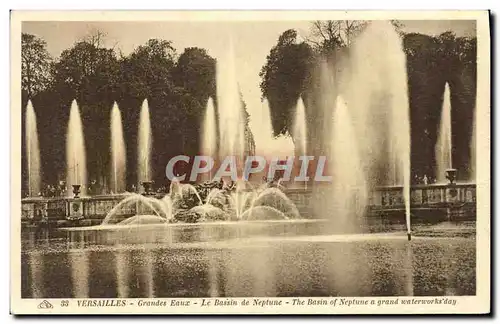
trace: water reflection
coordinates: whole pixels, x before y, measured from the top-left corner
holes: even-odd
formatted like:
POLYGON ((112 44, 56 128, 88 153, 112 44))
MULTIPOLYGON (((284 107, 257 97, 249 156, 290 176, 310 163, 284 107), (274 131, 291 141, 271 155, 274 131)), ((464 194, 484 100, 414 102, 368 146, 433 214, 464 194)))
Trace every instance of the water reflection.
POLYGON ((43 254, 40 252, 35 250, 36 232, 29 232, 29 239, 28 243, 29 249, 34 251, 28 255, 28 261, 31 266, 30 276, 31 286, 31 293, 32 297, 37 298, 42 298, 44 294, 43 293, 43 281, 42 283, 43 275, 43 260, 44 262, 43 254))
POLYGON ((68 253, 71 272, 72 283, 73 291, 73 298, 89 298, 89 258, 88 251, 71 249, 68 253))
POLYGON ((149 229, 86 231, 23 231, 22 275, 23 279, 23 297, 84 298, 210 297, 277 296, 326 296, 475 295, 475 240, 471 238, 429 238, 417 237, 409 243, 404 234, 344 235, 301 236, 299 229, 294 236, 263 235, 255 228, 245 227, 227 228, 202 226, 186 228, 170 226, 149 229))
POLYGON ((218 261, 220 258, 220 253, 217 251, 207 251, 208 265, 208 274, 209 290, 209 294, 208 292, 209 297, 220 297, 219 284, 220 286, 219 277, 219 271, 220 266, 218 261))
POLYGON ((115 253, 115 258, 117 282, 117 298, 125 298, 129 297, 129 291, 130 291, 128 282, 129 282, 130 273, 129 269, 130 259, 129 261, 128 251, 120 249, 117 249, 115 253))
POLYGON ((409 296, 414 296, 413 285, 413 272, 412 268, 413 260, 413 251, 411 247, 411 244, 406 244, 406 249, 405 247, 406 252, 404 262, 404 272, 405 278, 403 279, 406 284, 405 286, 405 290, 404 295, 409 296))

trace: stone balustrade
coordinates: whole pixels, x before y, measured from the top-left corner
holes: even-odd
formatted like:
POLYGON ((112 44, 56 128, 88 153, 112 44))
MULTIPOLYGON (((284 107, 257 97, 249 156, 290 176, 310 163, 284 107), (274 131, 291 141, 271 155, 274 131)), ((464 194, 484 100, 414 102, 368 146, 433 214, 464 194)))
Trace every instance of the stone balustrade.
MULTIPOLYGON (((122 195, 114 195, 112 196, 99 196, 76 198, 27 198, 22 200, 22 207, 21 220, 26 223, 64 223, 65 225, 100 224, 108 213, 112 209, 126 196, 122 195)), ((476 207, 476 184, 453 184, 451 185, 420 185, 412 186, 410 192, 412 217, 426 212, 434 215, 441 214, 448 218, 460 218, 475 219, 476 207)), ((378 187, 369 198, 367 216, 381 216, 395 214, 404 215, 405 207, 402 186, 378 187)), ((332 198, 327 191, 296 188, 294 189, 285 189, 287 197, 294 202, 303 218, 319 218, 313 215, 314 204, 318 203, 318 197, 324 200, 323 204, 328 205, 332 198)), ((117 214, 125 217, 137 214, 139 206, 130 205, 117 209, 117 214)))

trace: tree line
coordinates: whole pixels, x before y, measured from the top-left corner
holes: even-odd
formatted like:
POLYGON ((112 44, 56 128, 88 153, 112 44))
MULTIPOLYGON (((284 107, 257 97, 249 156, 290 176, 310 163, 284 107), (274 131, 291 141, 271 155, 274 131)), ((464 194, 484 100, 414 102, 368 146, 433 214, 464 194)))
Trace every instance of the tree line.
MULTIPOLYGON (((169 40, 151 39, 134 49, 128 56, 116 49, 104 47, 105 35, 98 31, 78 41, 70 48, 63 51, 59 57, 53 59, 47 50, 47 44, 41 37, 22 33, 22 77, 23 133, 24 129, 24 109, 29 99, 33 103, 37 117, 42 167, 42 183, 53 185, 65 179, 66 165, 65 145, 70 106, 73 99, 77 100, 81 114, 86 144, 88 180, 104 188, 110 175, 110 114, 113 103, 117 102, 121 110, 127 154, 127 182, 129 186, 137 183, 137 136, 140 106, 143 100, 148 99, 150 109, 153 141, 152 158, 153 179, 159 187, 166 185, 165 168, 169 159, 177 154, 194 155, 199 153, 202 122, 209 96, 213 98, 216 106, 216 61, 204 48, 188 47, 179 55, 169 40)), ((249 115, 243 101, 242 108, 245 112, 247 145, 250 150, 254 148, 253 136, 248 126, 249 115)), ((23 176, 26 181, 26 159, 23 158, 23 176)), ((25 152, 23 135, 23 157, 25 152)))
MULTIPOLYGON (((458 169, 460 179, 467 179, 471 171, 470 140, 472 135, 476 95, 476 48, 476 37, 459 37, 449 30, 437 36, 432 36, 415 33, 403 33, 403 23, 396 21, 391 21, 403 41, 403 49, 406 57, 411 133, 411 159, 413 176, 435 177, 435 160, 434 147, 437 141, 445 83, 449 83, 451 95, 452 117, 453 166, 458 169)), ((317 93, 318 78, 325 76, 317 72, 320 61, 336 67, 330 72, 334 78, 337 69, 342 63, 342 59, 348 56, 353 40, 367 27, 368 21, 341 21, 316 21, 311 24, 311 31, 304 40, 294 29, 287 30, 280 35, 275 46, 270 50, 267 60, 260 73, 262 96, 268 99, 271 109, 272 122, 275 135, 289 134, 293 137, 293 119, 296 102, 301 95, 305 102, 308 126, 308 138, 313 141, 318 135, 317 121, 325 119, 321 114, 317 93)), ((314 148, 316 143, 308 143, 309 147, 314 148)))
MULTIPOLYGON (((104 47, 105 34, 97 31, 78 41, 56 58, 50 56, 45 40, 34 35, 22 33, 21 69, 22 103, 22 130, 24 134, 24 108, 30 99, 33 103, 37 117, 42 166, 42 183, 52 185, 65 178, 66 166, 65 141, 71 101, 76 98, 80 108, 86 141, 88 179, 105 186, 110 174, 110 113, 113 103, 117 102, 122 113, 127 156, 127 184, 137 183, 137 134, 140 105, 147 97, 150 107, 153 141, 152 168, 154 173, 153 180, 161 185, 165 183, 164 167, 171 157, 179 154, 192 155, 199 153, 201 126, 208 98, 212 97, 217 108, 216 87, 216 61, 204 48, 190 47, 178 54, 170 40, 150 39, 125 56, 119 49, 104 47)), ((403 33, 401 22, 391 21, 402 38, 406 57, 411 120, 412 160, 412 172, 419 175, 435 176, 434 146, 437 140, 445 82, 449 83, 451 92, 453 140, 453 162, 461 177, 465 178, 470 165, 469 146, 471 135, 476 92, 476 37, 458 37, 450 31, 435 37, 416 33, 403 33)), ((321 117, 314 101, 317 61, 338 62, 348 53, 354 38, 366 28, 367 21, 316 21, 311 23, 311 32, 303 39, 292 29, 283 32, 269 54, 260 74, 262 96, 269 100, 274 135, 291 134, 295 105, 299 96, 305 97, 309 139, 314 139, 317 129, 313 122, 321 117)), ((251 150, 256 148, 248 124, 249 115, 243 102, 246 119, 247 146, 251 150)), ((23 179, 27 180, 23 138, 23 179)))

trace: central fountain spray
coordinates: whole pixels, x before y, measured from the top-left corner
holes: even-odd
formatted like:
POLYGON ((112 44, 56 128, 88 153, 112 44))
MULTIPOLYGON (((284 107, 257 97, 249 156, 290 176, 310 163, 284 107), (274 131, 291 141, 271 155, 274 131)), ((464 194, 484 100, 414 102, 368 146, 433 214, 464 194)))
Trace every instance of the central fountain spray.
MULTIPOLYGON (((71 107, 67 132, 66 141, 67 174, 67 185, 73 185, 75 197, 78 197, 79 194, 85 195, 86 193, 87 178, 86 169, 86 158, 84 138, 83 128, 79 110, 76 100, 73 100, 71 107)), ((71 195, 70 191, 67 195, 71 195)))
MULTIPOLYGON (((306 122, 305 107, 303 101, 300 96, 297 102, 294 121, 293 130, 293 134, 295 147, 295 151, 296 155, 303 156, 307 156, 307 135, 306 122)), ((303 182, 306 189, 307 187, 307 182, 303 182)))
POLYGON ((408 240, 411 236, 410 211, 410 138, 409 105, 407 83, 406 58, 401 37, 389 21, 372 21, 356 42, 353 49, 352 74, 349 98, 349 108, 355 115, 356 128, 358 132, 357 138, 361 139, 361 155, 369 184, 370 190, 377 186, 388 184, 395 184, 402 185, 402 193, 404 201, 408 240), (375 57, 372 53, 378 53, 375 57))
POLYGON ((25 126, 25 135, 26 159, 28 174, 28 196, 32 197, 36 195, 40 192, 40 157, 38 136, 36 120, 36 115, 31 100, 29 100, 26 107, 25 126))
POLYGON ((338 95, 333 116, 331 151, 330 160, 333 180, 332 189, 333 200, 332 205, 336 212, 337 225, 346 230, 355 231, 355 227, 359 226, 358 220, 357 216, 364 213, 364 209, 367 203, 367 187, 366 176, 363 171, 361 163, 362 158, 359 154, 358 142, 354 139, 356 135, 349 114, 348 108, 343 98, 338 95))
POLYGON ((111 111, 111 126, 110 124, 111 132, 111 175, 110 177, 114 193, 125 192, 126 153, 123 132, 121 113, 116 102, 115 102, 111 111))
MULTIPOLYGON (((203 130, 201 136, 200 142, 202 143, 201 151, 203 155, 212 157, 215 161, 216 157, 216 145, 217 141, 216 118, 214 104, 212 98, 209 98, 206 109, 203 124, 203 130)), ((207 180, 212 181, 212 173, 210 173, 207 180)))
POLYGON ((452 169, 452 160, 451 117, 451 105, 449 84, 446 82, 444 92, 443 101, 438 139, 435 148, 437 172, 436 176, 438 183, 446 183, 446 170, 452 169))
MULTIPOLYGON (((334 129, 330 132, 331 121, 325 118, 324 143, 331 143, 332 149, 331 159, 334 165, 333 171, 338 179, 333 178, 333 182, 342 182, 333 185, 332 191, 335 204, 341 206, 347 204, 345 194, 338 187, 353 191, 349 194, 349 208, 352 221, 341 222, 341 226, 356 227, 355 216, 363 213, 368 202, 366 197, 379 186, 396 183, 401 186, 405 205, 405 214, 408 236, 410 240, 410 141, 409 108, 406 69, 406 57, 403 51, 402 40, 389 21, 372 21, 354 42, 349 52, 349 68, 342 72, 337 83, 329 81, 334 73, 327 70, 327 77, 322 77, 321 94, 323 101, 330 103, 322 106, 327 110, 323 115, 328 116, 333 98, 328 98, 327 91, 334 91, 330 87, 338 86, 346 103, 337 97, 334 114, 334 129), (340 134, 338 130, 352 128, 352 135, 347 139, 345 133, 340 134), (346 139, 351 143, 347 146, 341 146, 346 139)), ((331 197, 326 201, 331 207, 331 197)))
POLYGON ((219 153, 222 161, 227 156, 236 156, 240 167, 245 150, 245 136, 244 132, 245 126, 241 99, 236 76, 236 66, 234 60, 234 51, 232 41, 230 38, 227 52, 222 56, 217 59, 216 75, 217 93, 217 102, 219 115, 220 137, 219 153))
POLYGON ((142 104, 140 115, 138 134, 138 167, 137 171, 138 181, 138 186, 143 185, 146 193, 149 193, 152 184, 151 179, 151 158, 152 138, 149 107, 147 99, 145 99, 142 104))

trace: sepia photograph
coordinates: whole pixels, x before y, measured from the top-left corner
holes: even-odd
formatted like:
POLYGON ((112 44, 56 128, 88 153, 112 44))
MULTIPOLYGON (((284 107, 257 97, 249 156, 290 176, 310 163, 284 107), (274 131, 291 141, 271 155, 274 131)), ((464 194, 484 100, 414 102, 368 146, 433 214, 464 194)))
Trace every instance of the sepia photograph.
POLYGON ((399 312, 397 306, 417 313, 474 311, 474 305, 489 313, 489 175, 490 61, 488 12, 391 13, 347 12, 157 12, 13 12, 11 17, 12 75, 12 245, 12 294, 23 307, 12 305, 19 313, 153 312, 168 313, 294 313, 399 312), (461 302, 463 296, 475 302, 461 302))

